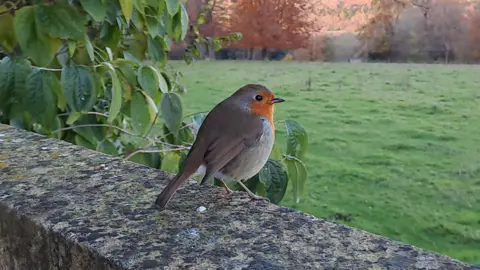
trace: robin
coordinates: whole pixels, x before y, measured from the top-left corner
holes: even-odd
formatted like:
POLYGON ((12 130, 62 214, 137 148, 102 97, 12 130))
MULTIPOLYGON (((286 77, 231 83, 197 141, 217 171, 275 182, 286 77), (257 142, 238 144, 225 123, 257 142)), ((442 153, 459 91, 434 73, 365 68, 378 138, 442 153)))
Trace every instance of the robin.
POLYGON ((204 184, 212 175, 220 180, 228 195, 232 192, 228 187, 225 182, 237 181, 253 200, 268 200, 253 193, 242 183, 258 173, 266 163, 272 150, 275 138, 275 129, 273 120, 274 104, 284 102, 284 99, 278 98, 268 89, 262 85, 256 84, 249 84, 242 87, 230 96, 215 106, 204 120, 198 132, 195 140, 186 158, 182 169, 168 184, 156 199, 156 205, 163 209, 179 187, 194 174, 204 174, 200 184, 204 184))

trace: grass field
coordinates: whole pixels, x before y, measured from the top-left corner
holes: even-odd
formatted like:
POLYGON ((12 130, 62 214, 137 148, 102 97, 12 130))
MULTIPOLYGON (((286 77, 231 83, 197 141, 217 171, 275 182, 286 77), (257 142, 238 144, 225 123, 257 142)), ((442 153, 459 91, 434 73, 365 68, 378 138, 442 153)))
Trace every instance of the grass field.
MULTIPOLYGON (((378 234, 442 253, 469 263, 480 265, 480 66, 385 64, 328 64, 324 63, 204 61, 194 63, 188 67, 178 62, 174 63, 186 76, 183 80, 189 91, 184 100, 186 114, 207 110, 245 83, 263 83, 288 101, 276 106, 276 120, 295 119, 304 126, 309 134, 310 146, 306 161, 309 171, 308 192, 298 205, 289 192, 281 203, 321 217, 331 219, 378 234), (306 86, 311 76, 311 87, 306 86)), ((284 126, 278 126, 279 142, 283 142, 284 126)))

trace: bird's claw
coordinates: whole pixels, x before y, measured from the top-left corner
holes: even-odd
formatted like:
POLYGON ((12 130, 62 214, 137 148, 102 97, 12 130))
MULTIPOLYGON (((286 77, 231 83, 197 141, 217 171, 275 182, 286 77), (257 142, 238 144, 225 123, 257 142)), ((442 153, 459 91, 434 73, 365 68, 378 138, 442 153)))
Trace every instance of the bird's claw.
POLYGON ((260 196, 258 196, 254 195, 256 196, 251 196, 251 201, 264 200, 268 202, 270 202, 270 200, 268 198, 260 196))
POLYGON ((228 188, 225 188, 226 194, 228 195, 232 194, 232 190, 228 188))

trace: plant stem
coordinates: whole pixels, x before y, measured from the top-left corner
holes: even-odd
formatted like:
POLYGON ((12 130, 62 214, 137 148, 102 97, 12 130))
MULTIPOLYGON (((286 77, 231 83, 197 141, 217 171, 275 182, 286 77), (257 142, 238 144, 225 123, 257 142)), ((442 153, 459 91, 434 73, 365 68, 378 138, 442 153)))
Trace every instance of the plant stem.
POLYGON ((126 156, 123 158, 127 160, 129 159, 136 154, 141 153, 160 153, 167 152, 185 150, 190 148, 184 147, 179 147, 177 148, 171 148, 167 150, 158 150, 140 149, 136 150, 132 152, 126 156))
MULTIPOLYGON (((37 69, 49 71, 56 72, 60 72, 64 69, 48 68, 44 67, 32 66, 32 68, 36 68, 37 69)), ((95 68, 100 66, 102 65, 97 65, 93 66, 93 68, 95 68)))
MULTIPOLYGON (((98 112, 82 112, 82 114, 89 115, 98 115, 108 118, 108 115, 98 112)), ((58 116, 68 116, 71 114, 67 113, 63 113, 61 114, 56 115, 58 116)))
POLYGON ((128 131, 117 126, 105 124, 86 124, 84 125, 80 125, 72 126, 64 128, 59 129, 52 131, 52 133, 56 133, 61 131, 70 130, 77 128, 92 127, 107 127, 116 129, 129 135, 134 136, 140 137, 142 135, 136 134, 134 134, 128 131))
POLYGON ((136 148, 143 143, 143 142, 147 137, 150 133, 155 125, 156 122, 158 118, 159 113, 157 112, 155 115, 155 117, 153 121, 148 130, 142 138, 135 148, 136 148))

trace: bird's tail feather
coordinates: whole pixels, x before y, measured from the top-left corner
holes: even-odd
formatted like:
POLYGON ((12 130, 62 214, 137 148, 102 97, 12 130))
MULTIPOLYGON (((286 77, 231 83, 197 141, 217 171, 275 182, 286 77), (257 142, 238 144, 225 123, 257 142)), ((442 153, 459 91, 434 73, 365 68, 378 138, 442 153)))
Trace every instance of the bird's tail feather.
POLYGON ((204 147, 200 147, 194 143, 185 160, 183 167, 176 176, 172 179, 158 196, 155 202, 156 205, 163 209, 173 196, 181 185, 185 183, 190 177, 195 174, 203 162, 203 156, 205 151, 204 147))
POLYGON ((191 176, 191 173, 185 172, 181 172, 176 175, 168 184, 163 190, 157 197, 155 204, 162 209, 163 209, 176 192, 181 185, 191 176))

